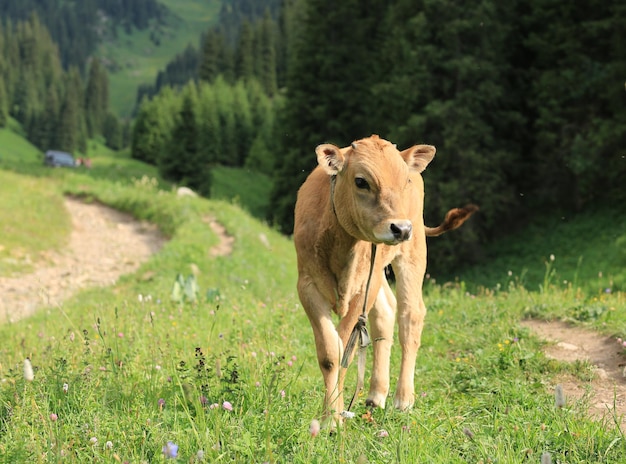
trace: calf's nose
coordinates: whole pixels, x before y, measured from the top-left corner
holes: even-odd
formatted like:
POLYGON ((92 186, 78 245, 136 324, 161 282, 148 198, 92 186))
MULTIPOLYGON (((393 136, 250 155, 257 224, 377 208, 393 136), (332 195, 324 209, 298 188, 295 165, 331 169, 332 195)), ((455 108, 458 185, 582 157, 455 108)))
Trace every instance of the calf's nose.
POLYGON ((395 222, 390 225, 390 229, 395 239, 399 241, 405 241, 411 238, 412 230, 412 226, 411 222, 407 220, 408 221, 399 221, 395 222))

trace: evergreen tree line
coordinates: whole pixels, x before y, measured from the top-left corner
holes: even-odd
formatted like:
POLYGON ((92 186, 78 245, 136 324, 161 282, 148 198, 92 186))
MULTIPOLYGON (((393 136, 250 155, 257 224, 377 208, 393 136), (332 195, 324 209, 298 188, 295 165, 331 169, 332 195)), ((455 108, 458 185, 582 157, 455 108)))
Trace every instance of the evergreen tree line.
POLYGON ((37 14, 48 30, 54 42, 58 44, 61 60, 65 69, 73 65, 82 68, 104 36, 109 34, 116 35, 117 27, 123 27, 127 32, 133 28, 144 29, 148 27, 151 20, 164 21, 168 13, 167 9, 156 0, 66 0, 62 1, 38 0, 6 0, 0 2, 0 16, 5 26, 10 27, 9 23, 28 20, 33 13, 37 14))
POLYGON ((274 18, 278 18, 281 7, 282 0, 222 0, 218 23, 220 29, 223 33, 228 44, 235 45, 239 38, 241 26, 245 23, 254 22, 269 13, 274 18))
POLYGON ((58 149, 73 152, 78 151, 85 152, 88 138, 103 135, 109 147, 120 148, 123 144, 123 129, 117 118, 108 111, 108 80, 106 72, 97 59, 91 60, 85 79, 77 66, 71 66, 66 72, 62 65, 57 45, 53 42, 48 31, 35 14, 27 20, 0 26, 0 127, 5 126, 10 115, 23 125, 28 140, 43 150, 58 149))
POLYGON ((165 87, 152 99, 144 98, 134 122, 132 134, 131 151, 133 157, 158 166, 160 174, 165 178, 190 187, 207 196, 210 194, 211 180, 210 170, 215 164, 243 167, 259 172, 270 174, 273 168, 274 155, 272 145, 276 107, 280 102, 280 98, 270 99, 256 80, 244 81, 240 80, 232 84, 218 76, 212 83, 191 81, 179 90, 165 87))
MULTIPOLYGON (((276 21, 269 13, 255 23, 254 34, 242 23, 233 49, 218 27, 206 34, 198 59, 200 81, 246 84, 252 77, 271 98, 280 87, 287 89, 284 104, 274 105, 274 138, 265 165, 273 165, 274 182, 269 219, 289 234, 293 226, 293 207, 297 190, 315 164, 314 146, 326 140, 342 146, 374 132, 406 148, 417 142, 435 144, 439 152, 426 174, 426 222, 437 223, 450 207, 473 201, 481 206, 481 212, 462 232, 431 243, 431 269, 449 269, 458 263, 480 259, 484 242, 525 223, 531 215, 554 211, 563 216, 599 202, 623 204, 626 196, 622 183, 626 175, 623 148, 626 144, 626 46, 626 7, 617 1, 587 0, 573 4, 552 0, 514 1, 505 5, 494 0, 473 0, 463 6, 452 0, 348 0, 333 3, 322 0, 283 0, 276 21)), ((227 157, 229 163, 248 159, 247 151, 227 157)), ((206 157, 204 162, 223 162, 217 157, 206 157)), ((182 100, 176 114, 182 119, 182 100)))
POLYGON ((499 2, 495 0, 471 0, 467 3, 450 0, 346 0, 339 2, 308 0, 296 32, 289 44, 287 99, 278 117, 276 178, 271 200, 271 218, 286 234, 292 231, 296 191, 315 164, 314 147, 325 141, 346 147, 351 141, 375 133, 405 148, 417 143, 435 144, 439 153, 424 174, 426 185, 426 222, 436 224, 450 207, 474 201, 482 210, 461 232, 429 243, 429 265, 433 270, 452 269, 457 263, 481 259, 481 244, 526 222, 533 214, 554 212, 564 216, 590 205, 607 204, 622 208, 626 197, 624 182, 626 178, 626 4, 617 0, 568 2, 545 0, 499 2))
POLYGON ((199 48, 191 44, 183 51, 178 54, 169 62, 164 70, 159 71, 154 84, 144 84, 139 87, 136 100, 138 106, 145 96, 151 97, 157 94, 164 86, 181 87, 190 81, 202 81, 212 82, 220 75, 231 84, 241 79, 247 80, 254 79, 259 81, 269 95, 275 94, 278 88, 285 83, 285 74, 286 66, 283 46, 286 42, 279 20, 275 19, 278 14, 278 0, 224 0, 217 25, 209 29, 200 40, 199 48))

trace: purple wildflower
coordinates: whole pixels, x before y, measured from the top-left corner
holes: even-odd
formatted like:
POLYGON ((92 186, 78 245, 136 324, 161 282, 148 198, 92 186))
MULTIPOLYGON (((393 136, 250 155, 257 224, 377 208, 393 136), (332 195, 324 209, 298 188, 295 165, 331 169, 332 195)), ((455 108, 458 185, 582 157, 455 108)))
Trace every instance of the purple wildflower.
POLYGON ((166 458, 176 458, 178 454, 178 445, 170 441, 168 441, 166 445, 162 447, 162 452, 166 458))

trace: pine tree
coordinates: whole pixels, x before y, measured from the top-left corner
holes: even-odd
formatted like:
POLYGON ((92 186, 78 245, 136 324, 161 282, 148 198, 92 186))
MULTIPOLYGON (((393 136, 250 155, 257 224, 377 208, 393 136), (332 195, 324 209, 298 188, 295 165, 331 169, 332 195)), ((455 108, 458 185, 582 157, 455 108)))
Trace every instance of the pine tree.
POLYGON ((66 86, 60 116, 57 138, 57 144, 59 149, 72 153, 78 150, 80 145, 81 129, 79 120, 80 116, 80 102, 77 95, 73 90, 72 85, 73 80, 70 76, 70 84, 66 86))
POLYGON ((626 174, 626 167, 617 155, 626 142, 626 101, 622 78, 626 71, 624 46, 626 42, 626 8, 621 1, 605 2, 594 0, 570 3, 563 3, 552 0, 536 0, 531 3, 527 20, 528 38, 525 43, 531 54, 529 100, 534 119, 535 144, 529 154, 533 162, 539 204, 578 209, 600 197, 618 204, 617 198, 624 198, 623 188, 618 187, 626 174), (618 197, 604 192, 619 192, 618 197))
POLYGON ((293 210, 297 190, 315 164, 314 148, 324 141, 347 145, 352 141, 377 131, 369 116, 379 109, 373 107, 369 89, 378 75, 387 72, 377 65, 379 42, 380 19, 384 14, 387 2, 347 0, 340 2, 330 2, 323 0, 309 0, 299 36, 294 38, 293 61, 289 64, 288 99, 279 123, 283 129, 284 139, 275 141, 281 145, 278 150, 283 156, 278 162, 280 168, 276 173, 270 204, 274 222, 286 233, 291 233, 293 226, 293 210))
POLYGON ((115 150, 119 150, 123 148, 122 132, 122 128, 119 120, 117 116, 109 112, 105 117, 103 124, 102 136, 103 134, 107 146, 115 150))
POLYGON ((181 110, 173 130, 168 149, 161 157, 159 165, 159 170, 164 177, 181 183, 194 189, 206 196, 210 196, 211 179, 209 164, 202 157, 198 145, 198 134, 195 111, 196 91, 191 86, 186 87, 181 110))
POLYGON ((218 162, 223 165, 234 166, 238 164, 236 123, 235 116, 233 89, 221 76, 214 83, 214 88, 216 99, 216 105, 219 117, 220 127, 221 148, 219 154, 218 162))
POLYGON ((175 120, 174 116, 180 111, 180 104, 179 99, 169 87, 165 87, 153 100, 144 98, 134 122, 131 133, 131 157, 153 164, 157 165, 162 154, 166 149, 166 145, 174 127, 175 120))
POLYGON ((237 79, 241 79, 248 81, 252 79, 254 75, 253 41, 254 40, 252 27, 248 21, 244 21, 241 27, 236 53, 236 75, 237 79))
POLYGON ((274 146, 277 135, 278 126, 275 122, 279 109, 284 103, 284 97, 276 96, 270 101, 257 84, 258 92, 256 94, 249 89, 251 105, 254 109, 253 113, 254 125, 257 129, 255 137, 245 162, 245 167, 255 172, 260 172, 269 176, 273 176, 277 158, 274 146))
POLYGON ((96 58, 91 60, 85 93, 85 103, 84 103, 86 119, 87 132, 90 137, 101 134, 103 127, 103 123, 108 110, 108 80, 105 69, 100 65, 100 61, 96 58))
POLYGON ((260 67, 258 77, 267 94, 271 96, 275 94, 277 90, 276 59, 275 30, 275 24, 270 15, 268 9, 261 23, 260 46, 260 67))
POLYGON ((58 145, 58 129, 60 122, 60 103, 56 86, 51 86, 48 91, 43 112, 39 116, 38 132, 36 138, 33 142, 43 150, 56 148, 58 145))
POLYGON ((236 166, 243 166, 245 160, 248 155, 251 146, 255 136, 253 124, 253 119, 247 92, 242 81, 240 81, 232 88, 233 96, 233 104, 235 127, 236 157, 234 161, 236 166))
POLYGON ((210 29, 206 36, 203 44, 199 75, 199 79, 207 82, 213 82, 219 74, 223 74, 224 55, 225 43, 223 35, 219 31, 218 29, 210 29))
POLYGON ((213 165, 217 164, 223 151, 223 145, 222 134, 218 109, 216 92, 213 85, 206 83, 200 82, 198 90, 199 149, 202 157, 209 165, 213 165))

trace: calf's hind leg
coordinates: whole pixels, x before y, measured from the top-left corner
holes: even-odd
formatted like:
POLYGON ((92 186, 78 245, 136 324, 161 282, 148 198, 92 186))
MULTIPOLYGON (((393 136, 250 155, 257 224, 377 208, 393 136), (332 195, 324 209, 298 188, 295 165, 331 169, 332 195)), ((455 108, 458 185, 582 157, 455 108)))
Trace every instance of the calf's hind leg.
POLYGON ((422 290, 423 275, 425 270, 423 267, 407 265, 403 268, 402 263, 394 263, 394 271, 396 271, 396 283, 398 308, 397 313, 399 340, 402 352, 401 364, 397 387, 394 399, 394 405, 397 409, 404 410, 414 406, 414 384, 415 366, 418 350, 421 344, 421 338, 426 312, 426 308, 423 301, 422 290))

